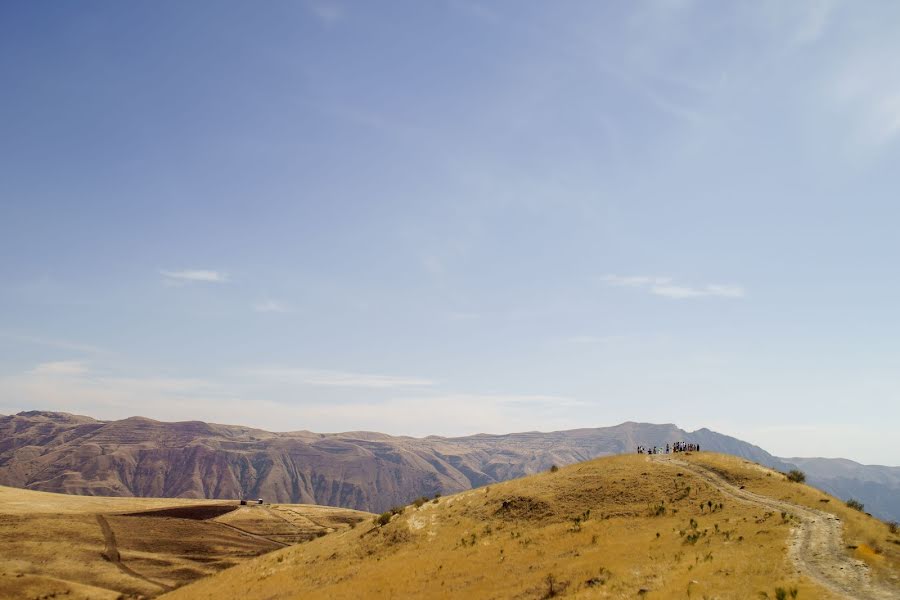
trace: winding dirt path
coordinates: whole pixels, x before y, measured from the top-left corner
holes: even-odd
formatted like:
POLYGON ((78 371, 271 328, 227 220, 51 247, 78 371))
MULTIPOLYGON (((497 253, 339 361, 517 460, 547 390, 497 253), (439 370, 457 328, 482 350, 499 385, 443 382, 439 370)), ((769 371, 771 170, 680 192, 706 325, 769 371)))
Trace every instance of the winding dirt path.
POLYGON ((139 579, 155 586, 159 587, 165 591, 171 591, 175 588, 151 579, 133 570, 122 562, 120 553, 117 547, 116 537, 104 515, 96 514, 96 519, 100 527, 104 537, 106 546, 103 555, 108 560, 115 565, 124 573, 129 576, 139 579))
POLYGON ((733 485, 711 470, 670 456, 660 455, 653 458, 660 461, 675 464, 717 488, 721 492, 741 502, 757 505, 779 512, 783 511, 797 516, 799 524, 792 529, 788 555, 799 571, 838 596, 855 600, 897 600, 900 596, 900 589, 872 580, 866 564, 849 556, 844 549, 843 524, 835 515, 803 506, 757 494, 733 485))

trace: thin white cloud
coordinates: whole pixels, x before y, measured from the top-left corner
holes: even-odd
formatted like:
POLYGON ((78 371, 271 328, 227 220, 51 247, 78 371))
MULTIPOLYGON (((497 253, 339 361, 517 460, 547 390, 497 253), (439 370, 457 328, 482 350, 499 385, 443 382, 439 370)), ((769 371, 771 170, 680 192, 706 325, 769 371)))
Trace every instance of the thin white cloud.
POLYGON ((795 5, 801 10, 799 23, 794 34, 794 42, 801 45, 816 42, 826 33, 837 3, 833 0, 812 0, 795 5))
POLYGON ((421 378, 359 373, 278 366, 261 366, 241 370, 240 374, 264 381, 284 384, 335 387, 386 388, 419 387, 435 385, 434 381, 421 378))
POLYGON ((113 376, 76 361, 60 361, 40 364, 29 370, 19 374, 0 377, 0 410, 8 412, 25 409, 56 410, 84 414, 98 418, 121 418, 137 415, 168 419, 195 419, 200 415, 211 417, 219 414, 216 409, 235 399, 231 389, 217 382, 193 378, 179 378, 152 376, 113 376))
POLYGON ((456 436, 489 433, 501 434, 518 431, 571 429, 580 425, 577 420, 563 414, 559 409, 566 408, 583 410, 586 405, 571 398, 539 395, 507 395, 451 393, 425 396, 396 397, 377 402, 356 401, 348 403, 312 403, 303 406, 303 415, 316 431, 372 430, 399 435, 427 436, 431 435, 456 436))
POLYGON ((677 285, 668 285, 654 286, 650 288, 651 293, 661 296, 676 299, 707 297, 740 298, 746 296, 742 286, 732 285, 709 284, 704 286, 696 287, 677 285))
POLYGON ((696 286, 686 285, 677 283, 670 277, 630 276, 607 275, 600 279, 609 285, 619 287, 633 287, 645 289, 655 295, 673 299, 686 299, 708 297, 731 298, 743 298, 746 294, 743 286, 732 284, 721 284, 713 283, 696 286))
POLYGON ((672 281, 672 278, 668 277, 640 276, 630 276, 606 275, 601 278, 601 280, 612 286, 619 286, 636 287, 650 285, 664 285, 672 281))
POLYGON ((221 271, 198 269, 186 269, 177 271, 163 270, 159 271, 167 283, 176 284, 201 283, 225 283, 229 281, 227 273, 221 271))
POLYGON ((286 304, 276 300, 269 299, 254 303, 253 308, 254 312, 267 313, 287 313, 292 312, 291 308, 286 304))
POLYGON ((96 346, 62 339, 45 338, 36 336, 20 335, 4 332, 0 332, 0 337, 14 341, 31 344, 51 347, 60 349, 93 354, 99 354, 106 351, 96 346))
POLYGON ((69 360, 58 363, 45 363, 18 375, 0 376, 0 412, 10 413, 28 409, 60 410, 105 419, 117 419, 137 415, 163 420, 199 420, 254 426, 276 431, 303 429, 318 431, 372 430, 399 435, 466 435, 481 432, 502 433, 537 429, 564 429, 578 426, 578 420, 564 414, 566 409, 582 411, 588 405, 569 397, 535 394, 432 393, 422 388, 433 382, 421 379, 302 369, 262 368, 231 374, 230 380, 147 376, 112 376, 69 360), (277 386, 301 380, 315 385, 402 388, 403 396, 359 399, 298 398, 295 390, 284 388, 273 396, 257 394, 247 383, 248 375, 264 376, 277 386))
POLYGON ((76 376, 86 374, 88 371, 86 364, 80 361, 68 360, 70 361, 60 361, 48 362, 39 364, 26 373, 33 376, 49 376, 53 377, 66 376, 76 376))
POLYGON ((309 0, 306 4, 309 11, 319 20, 327 26, 333 25, 342 20, 345 15, 344 7, 332 0, 309 0))

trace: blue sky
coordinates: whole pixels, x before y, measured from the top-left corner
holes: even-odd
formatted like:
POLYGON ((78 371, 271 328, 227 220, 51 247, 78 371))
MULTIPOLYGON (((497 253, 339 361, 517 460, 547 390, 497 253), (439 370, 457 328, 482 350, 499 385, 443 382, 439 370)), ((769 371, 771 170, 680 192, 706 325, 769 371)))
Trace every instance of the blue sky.
POLYGON ((160 419, 239 423, 277 430, 373 430, 414 435, 564 429, 638 420, 710 428, 746 439, 780 455, 843 456, 868 463, 900 464, 894 433, 900 420, 900 283, 897 276, 900 168, 900 5, 889 2, 496 2, 320 2, 2 3, 0 17, 0 413, 39 408, 118 418, 138 414, 160 419))

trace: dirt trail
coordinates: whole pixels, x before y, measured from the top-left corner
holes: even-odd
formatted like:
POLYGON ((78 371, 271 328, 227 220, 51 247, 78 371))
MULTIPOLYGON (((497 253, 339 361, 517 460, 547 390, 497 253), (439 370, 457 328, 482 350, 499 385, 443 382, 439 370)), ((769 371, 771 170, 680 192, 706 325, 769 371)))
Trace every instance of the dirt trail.
POLYGON ((866 564, 849 556, 845 551, 842 533, 843 525, 839 518, 832 514, 754 493, 731 484, 714 472, 699 465, 662 455, 653 457, 657 460, 675 464, 711 484, 724 494, 742 502, 758 505, 779 512, 787 512, 798 518, 799 525, 792 529, 789 557, 801 572, 823 587, 839 596, 856 600, 895 600, 900 597, 900 589, 872 580, 866 564))
POLYGON ((117 547, 115 536, 107 520, 103 515, 97 514, 96 519, 101 528, 105 540, 106 546, 103 555, 105 558, 115 565, 125 574, 159 587, 165 591, 172 591, 174 588, 144 576, 130 568, 122 562, 120 553, 117 547))
POLYGON ((219 525, 230 529, 248 537, 278 545, 282 547, 287 547, 291 545, 287 543, 272 539, 268 537, 250 532, 239 528, 233 525, 216 520, 215 523, 219 525))

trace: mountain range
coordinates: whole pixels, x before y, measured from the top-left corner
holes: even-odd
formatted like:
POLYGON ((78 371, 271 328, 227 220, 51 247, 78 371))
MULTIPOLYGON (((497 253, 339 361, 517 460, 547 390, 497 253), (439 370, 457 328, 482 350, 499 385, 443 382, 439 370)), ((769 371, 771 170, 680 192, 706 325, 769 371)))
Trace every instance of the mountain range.
POLYGON ((270 502, 320 504, 379 512, 421 496, 450 494, 602 456, 634 452, 637 445, 660 446, 677 441, 700 444, 701 449, 735 455, 784 472, 797 467, 805 472, 809 483, 844 499, 853 498, 864 503, 871 513, 885 520, 900 520, 900 467, 868 466, 842 459, 776 457, 755 445, 705 429, 687 432, 672 424, 624 423, 610 427, 497 435, 482 434, 455 438, 433 436, 416 438, 369 432, 317 433, 306 431, 275 433, 248 427, 205 423, 197 421, 169 423, 138 417, 109 422, 60 412, 30 411, 0 418, 0 485, 44 491, 86 495, 205 498, 264 498, 270 502))

